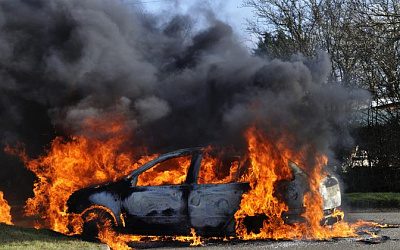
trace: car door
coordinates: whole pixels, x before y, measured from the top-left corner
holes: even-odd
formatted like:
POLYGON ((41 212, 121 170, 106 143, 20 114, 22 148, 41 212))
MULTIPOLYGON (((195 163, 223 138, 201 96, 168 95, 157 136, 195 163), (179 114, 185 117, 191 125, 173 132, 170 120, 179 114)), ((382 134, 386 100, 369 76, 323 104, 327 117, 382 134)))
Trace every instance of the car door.
MULTIPOLYGON (((191 226, 196 229, 196 231, 204 235, 210 234, 214 235, 218 234, 229 235, 234 234, 234 214, 239 208, 242 195, 249 187, 248 183, 234 182, 234 178, 227 178, 227 176, 223 176, 219 178, 206 178, 202 177, 207 165, 210 167, 206 157, 202 157, 201 163, 197 170, 200 171, 197 176, 199 176, 192 185, 188 200, 188 208, 191 226)), ((219 169, 215 167, 210 170, 214 171, 219 171, 219 169)), ((227 171, 231 176, 232 172, 227 171)), ((215 160, 213 164, 217 164, 215 160)), ((229 165, 230 169, 233 165, 229 165)))
POLYGON ((123 207, 126 214, 126 228, 132 232, 146 234, 170 234, 187 233, 190 229, 189 225, 187 207, 187 200, 189 192, 189 186, 186 181, 188 172, 192 162, 192 152, 184 152, 179 154, 172 154, 166 156, 161 156, 159 161, 155 160, 153 166, 147 166, 143 172, 137 175, 137 185, 131 187, 129 193, 123 201, 123 207))

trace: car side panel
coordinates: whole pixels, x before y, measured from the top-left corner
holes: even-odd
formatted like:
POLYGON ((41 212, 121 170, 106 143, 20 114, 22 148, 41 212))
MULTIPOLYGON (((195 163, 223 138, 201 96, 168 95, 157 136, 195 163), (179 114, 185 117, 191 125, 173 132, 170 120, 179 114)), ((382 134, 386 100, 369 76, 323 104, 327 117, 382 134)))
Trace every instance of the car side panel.
POLYGON ((248 183, 228 183, 226 184, 208 184, 200 185, 194 184, 192 190, 189 195, 188 204, 190 223, 192 227, 202 234, 215 234, 215 232, 226 234, 230 234, 234 233, 234 214, 239 208, 242 195, 248 188, 248 183))
POLYGON ((132 231, 140 233, 171 233, 187 232, 189 228, 184 228, 184 225, 188 225, 187 204, 187 196, 189 188, 187 185, 170 185, 166 186, 131 187, 132 192, 122 201, 122 205, 125 212, 126 222, 126 229, 132 231))

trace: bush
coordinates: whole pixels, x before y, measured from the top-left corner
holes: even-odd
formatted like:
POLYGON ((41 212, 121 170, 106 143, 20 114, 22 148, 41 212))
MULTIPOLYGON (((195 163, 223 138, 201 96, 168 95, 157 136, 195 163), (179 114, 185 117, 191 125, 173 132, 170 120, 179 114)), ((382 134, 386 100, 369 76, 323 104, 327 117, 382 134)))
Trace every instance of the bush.
POLYGON ((352 207, 361 208, 365 207, 374 208, 400 208, 400 193, 395 193, 390 192, 386 193, 348 193, 344 195, 343 199, 346 204, 352 207))

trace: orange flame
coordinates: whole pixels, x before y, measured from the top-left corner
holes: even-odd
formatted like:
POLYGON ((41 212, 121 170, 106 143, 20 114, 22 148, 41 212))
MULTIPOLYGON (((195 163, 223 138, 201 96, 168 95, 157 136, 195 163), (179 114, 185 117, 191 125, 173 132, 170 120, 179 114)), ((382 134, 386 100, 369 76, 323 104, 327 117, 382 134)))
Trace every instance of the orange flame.
POLYGON ((215 184, 226 183, 236 181, 235 180, 239 165, 239 161, 234 161, 230 162, 230 166, 225 170, 221 159, 217 156, 218 157, 212 156, 209 152, 213 149, 210 147, 208 147, 203 154, 203 158, 201 162, 198 184, 215 184), (223 175, 227 170, 229 170, 228 175, 223 175))
POLYGON ((168 184, 171 185, 176 185, 181 184, 185 181, 187 172, 189 168, 191 160, 191 156, 182 156, 184 157, 175 158, 170 160, 166 162, 162 162, 158 164, 154 167, 142 173, 139 177, 137 185, 142 186, 156 186, 168 184))
MULTIPOLYGON (((251 190, 243 195, 239 210, 235 214, 237 236, 242 239, 328 239, 334 237, 355 236, 355 229, 362 224, 349 225, 343 221, 329 227, 323 226, 319 223, 323 217, 323 201, 319 191, 319 186, 325 175, 323 168, 328 160, 324 155, 315 153, 314 165, 303 170, 307 172, 309 180, 309 189, 304 198, 305 211, 303 215, 305 222, 287 225, 281 216, 289 207, 275 194, 277 183, 284 180, 291 180, 293 176, 288 164, 289 159, 302 164, 308 149, 292 151, 285 140, 273 141, 253 126, 245 134, 248 144, 247 156, 250 165, 243 177, 238 180, 239 162, 234 160, 227 169, 219 155, 211 155, 208 148, 204 153, 198 183, 223 183, 235 181, 245 181, 250 183, 251 190), (248 232, 243 220, 248 216, 265 215, 266 217, 259 232, 248 232)), ((29 199, 26 204, 26 215, 40 216, 39 227, 46 227, 65 234, 81 233, 83 220, 80 215, 68 214, 66 202, 73 192, 82 188, 99 183, 114 181, 126 175, 144 163, 158 156, 154 154, 140 158, 136 157, 139 153, 126 148, 125 144, 130 136, 130 132, 124 125, 126 121, 120 116, 113 116, 113 119, 87 119, 84 124, 86 135, 76 135, 66 140, 60 137, 55 138, 46 154, 35 159, 29 159, 23 150, 5 149, 9 152, 20 155, 28 169, 36 174, 37 180, 34 186, 34 197, 29 199)), ((140 175, 138 185, 144 186, 149 185, 179 184, 184 182, 191 158, 181 157, 173 161, 168 161, 168 165, 161 163, 140 175)), ((111 222, 107 222, 99 231, 98 238, 114 249, 129 249, 128 242, 162 240, 169 239, 188 242, 194 245, 202 244, 201 240, 192 228, 192 236, 161 237, 129 235, 117 233, 112 229, 111 222)))
POLYGON ((85 121, 85 128, 88 134, 98 133, 102 136, 74 136, 67 140, 60 137, 55 138, 46 154, 36 159, 29 159, 23 150, 6 149, 9 153, 19 154, 28 169, 35 173, 37 177, 37 181, 34 185, 34 197, 27 200, 25 208, 25 211, 28 216, 35 216, 39 215, 41 219, 36 227, 46 227, 62 233, 71 234, 81 232, 81 220, 75 216, 67 213, 67 207, 66 203, 70 195, 75 191, 88 186, 109 181, 114 181, 124 176, 142 164, 154 158, 156 156, 144 157, 134 162, 132 152, 120 152, 129 136, 129 132, 125 126, 123 117, 114 116, 112 121, 103 122, 97 119, 89 119, 85 121))
POLYGON ((275 184, 280 180, 289 180, 292 178, 288 163, 289 159, 297 162, 301 162, 305 152, 294 152, 285 146, 285 142, 281 141, 275 144, 268 140, 265 134, 253 127, 247 131, 246 136, 248 143, 248 151, 251 165, 249 174, 245 179, 250 182, 251 190, 243 196, 239 210, 235 214, 237 225, 236 232, 239 237, 246 240, 251 239, 329 239, 335 237, 342 237, 355 236, 354 229, 348 224, 344 222, 340 222, 330 227, 321 226, 320 222, 323 218, 323 201, 319 191, 319 186, 325 175, 323 168, 326 164, 327 158, 322 155, 315 156, 315 165, 311 168, 311 173, 308 173, 310 191, 306 193, 304 199, 305 211, 302 216, 305 220, 305 223, 286 224, 282 218, 282 213, 288 210, 287 205, 276 197, 275 192, 275 184), (248 232, 242 220, 247 216, 254 216, 257 215, 266 215, 268 219, 264 220, 260 233, 248 232))
POLYGON ((248 239, 271 238, 275 239, 284 238, 292 238, 298 235, 292 235, 293 231, 291 226, 285 224, 281 217, 282 213, 289 209, 284 202, 277 199, 274 193, 274 185, 278 180, 291 179, 291 172, 285 160, 277 149, 269 142, 265 139, 264 135, 259 132, 254 127, 247 131, 246 136, 248 143, 248 150, 250 161, 250 170, 248 175, 245 179, 250 183, 251 190, 243 196, 239 210, 235 213, 235 218, 237 222, 237 235, 243 239, 248 239), (264 222, 263 227, 258 235, 252 232, 248 233, 243 221, 246 216, 252 216, 264 214, 268 216, 268 223, 264 222))
POLYGON ((11 214, 10 213, 11 209, 7 201, 4 199, 3 192, 0 191, 0 223, 4 223, 9 225, 13 225, 12 220, 11 214))
POLYGON ((110 221, 107 221, 100 229, 98 236, 100 240, 108 245, 111 249, 126 250, 132 249, 128 245, 129 243, 140 242, 163 241, 171 241, 186 242, 190 243, 190 246, 198 246, 204 244, 200 236, 198 236, 192 227, 190 236, 148 236, 125 234, 119 233, 113 230, 112 226, 110 221))

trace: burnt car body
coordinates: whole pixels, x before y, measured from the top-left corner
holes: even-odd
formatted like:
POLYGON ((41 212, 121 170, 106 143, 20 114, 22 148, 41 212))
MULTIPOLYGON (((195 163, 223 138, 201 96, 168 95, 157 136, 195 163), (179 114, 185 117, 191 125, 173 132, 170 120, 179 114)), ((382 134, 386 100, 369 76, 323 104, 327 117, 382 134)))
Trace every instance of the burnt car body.
MULTIPOLYGON (((235 235, 235 225, 234 214, 239 208, 242 196, 250 187, 248 182, 236 182, 213 184, 198 184, 201 163, 205 148, 188 148, 164 154, 140 167, 121 180, 115 182, 82 189, 77 191, 71 195, 68 201, 69 212, 82 214, 92 209, 98 211, 101 207, 113 221, 116 230, 128 233, 155 235, 167 235, 188 234, 193 227, 199 235, 235 235), (161 163, 182 156, 189 156, 191 160, 187 171, 186 178, 181 185, 137 186, 139 176, 161 163)), ((289 222, 297 219, 303 211, 302 197, 306 191, 304 178, 308 178, 295 164, 291 164, 294 179, 284 184, 283 198, 289 207, 289 212, 283 216, 289 222)), ((324 210, 328 218, 341 203, 340 191, 337 179, 333 177, 327 177, 321 184, 321 193, 324 200, 324 210)))

